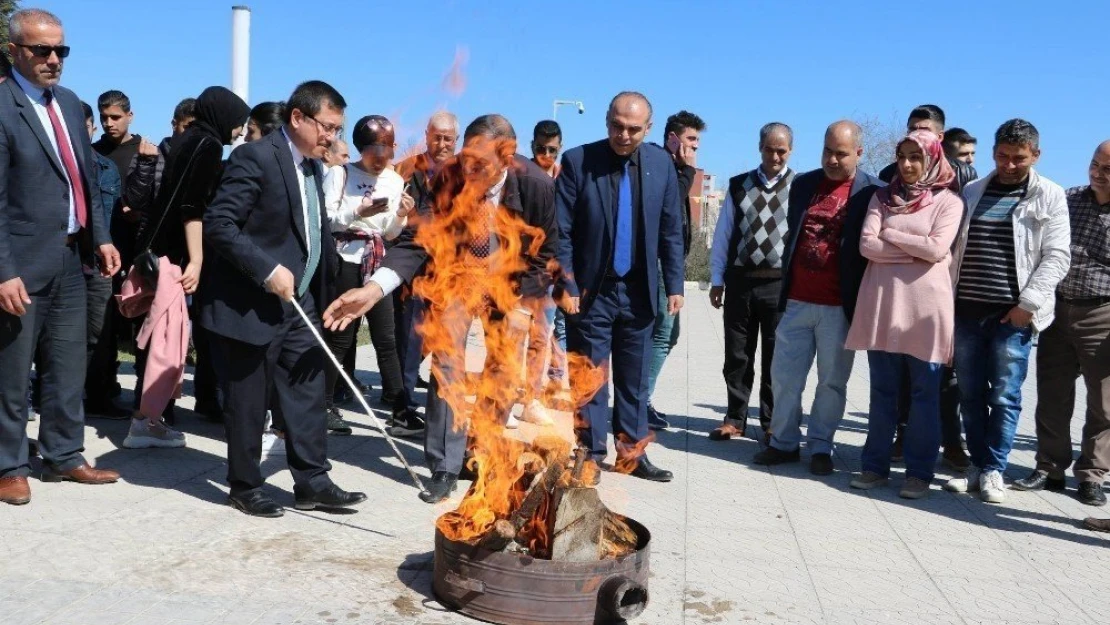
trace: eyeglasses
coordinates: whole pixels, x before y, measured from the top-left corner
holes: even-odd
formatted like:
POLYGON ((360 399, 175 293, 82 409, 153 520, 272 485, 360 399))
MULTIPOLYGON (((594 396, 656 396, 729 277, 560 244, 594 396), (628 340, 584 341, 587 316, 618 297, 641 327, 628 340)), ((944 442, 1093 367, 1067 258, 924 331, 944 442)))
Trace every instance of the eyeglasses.
POLYGON ((551 154, 553 155, 558 154, 560 148, 549 146, 534 146, 533 150, 537 155, 542 154, 551 154))
POLYGON ((62 45, 56 46, 52 46, 41 44, 31 45, 27 45, 16 43, 15 45, 22 48, 30 50, 33 56, 39 58, 49 58, 52 53, 57 55, 58 59, 64 59, 68 57, 71 50, 70 46, 62 45))
POLYGON ((312 116, 302 111, 304 117, 313 121, 324 135, 329 135, 333 137, 337 137, 341 134, 343 129, 342 125, 324 124, 326 123, 321 122, 312 116))

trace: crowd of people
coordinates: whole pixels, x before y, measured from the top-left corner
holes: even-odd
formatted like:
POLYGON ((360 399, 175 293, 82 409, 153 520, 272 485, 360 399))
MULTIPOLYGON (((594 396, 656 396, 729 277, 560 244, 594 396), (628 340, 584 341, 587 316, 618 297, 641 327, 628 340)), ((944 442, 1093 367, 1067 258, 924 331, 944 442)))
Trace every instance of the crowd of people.
MULTIPOLYGON (((515 127, 501 114, 482 115, 462 129, 456 115, 439 111, 428 120, 423 152, 397 161, 395 125, 381 114, 349 121, 343 95, 321 80, 300 83, 286 101, 249 104, 228 89, 212 86, 174 109, 170 136, 158 143, 130 132, 134 114, 126 93, 106 90, 91 107, 59 84, 68 48, 60 19, 41 9, 24 9, 10 17, 10 64, 0 77, 0 485, 0 502, 27 504, 32 456, 42 455, 42 481, 115 482, 118 472, 90 466, 82 454, 86 418, 130 419, 125 448, 184 447, 175 409, 192 347, 196 414, 226 426, 230 504, 250 515, 280 517, 283 508, 263 492, 259 460, 266 449, 282 448, 294 479, 296 508, 349 507, 367 499, 330 481, 326 437, 352 433, 337 407, 351 397, 308 324, 322 329, 326 346, 353 378, 358 329, 365 322, 381 374, 380 403, 390 411, 389 435, 422 438, 432 477, 419 497, 429 503, 442 501, 475 472, 447 390, 464 371, 465 344, 424 346, 423 324, 486 322, 488 332, 515 332, 528 356, 518 418, 504 405, 503 427, 553 424, 552 409, 585 370, 568 365, 568 353, 604 368, 610 382, 576 409, 576 441, 599 466, 608 457, 608 435, 615 439, 617 467, 639 478, 665 482, 674 477, 644 453, 654 431, 672 426, 650 401, 660 372, 679 335, 686 254, 700 241, 692 235, 690 198, 704 120, 685 110, 666 118, 663 146, 645 141, 654 120, 650 101, 637 91, 617 94, 606 111, 607 138, 564 151, 559 124, 547 119, 534 125, 530 159, 518 155, 515 127), (450 219, 461 196, 476 197, 486 218, 458 226, 457 260, 493 270, 508 259, 522 269, 503 275, 514 301, 481 295, 497 314, 478 315, 469 305, 421 297, 413 286, 436 276, 419 229, 450 219), (120 406, 119 349, 133 340, 137 378, 132 405, 120 406), (42 420, 37 441, 29 441, 26 425, 36 409, 42 420), (510 233, 496 226, 504 218, 527 226, 510 233), (422 381, 419 368, 430 356, 433 376, 422 381), (427 406, 417 403, 419 387, 427 387, 427 406)), ((759 167, 730 178, 710 249, 711 305, 724 310, 726 411, 711 440, 750 436, 760 441, 756 465, 800 462, 803 413, 811 473, 830 475, 855 352, 866 351, 870 370, 870 409, 857 490, 886 486, 893 463, 906 463, 900 496, 916 500, 929 494, 938 459, 960 475, 943 486, 1001 504, 1034 338, 1038 339, 1037 467, 1012 489, 1062 491, 1073 461, 1080 502, 1100 506, 1110 455, 1110 141, 1096 147, 1086 185, 1066 190, 1038 173, 1039 133, 1028 120, 1007 120, 994 133, 992 171, 980 179, 974 168, 977 140, 964 130, 949 127, 939 106, 915 107, 889 167, 875 176, 861 170, 862 129, 846 119, 827 127, 819 170, 792 170, 793 130, 786 123, 770 122, 758 131, 759 167), (1087 387, 1086 421, 1078 460, 1073 459, 1070 424, 1079 376, 1087 387), (815 359, 818 377, 813 406, 804 412, 801 393, 815 359), (759 352, 758 428, 747 428, 759 352)), ((1090 518, 1090 528, 1110 531, 1110 523, 1090 518)))

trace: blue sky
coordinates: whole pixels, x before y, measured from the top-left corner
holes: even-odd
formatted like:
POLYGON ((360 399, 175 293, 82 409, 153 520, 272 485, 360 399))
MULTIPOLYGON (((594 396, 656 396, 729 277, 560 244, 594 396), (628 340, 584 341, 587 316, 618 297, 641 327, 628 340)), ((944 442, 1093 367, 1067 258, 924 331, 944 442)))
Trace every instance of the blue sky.
MULTIPOLYGON (((553 98, 584 100, 585 115, 564 107, 559 114, 568 147, 604 137, 604 110, 612 95, 627 88, 644 92, 653 101, 657 122, 648 139, 661 142, 665 116, 685 107, 708 121, 698 165, 725 177, 757 165, 757 130, 767 121, 785 121, 795 129, 794 168, 803 170, 817 167, 823 129, 834 119, 865 115, 900 121, 915 104, 934 101, 946 110, 950 125, 964 126, 981 140, 979 170, 988 171, 991 136, 1001 121, 1018 116, 1031 120, 1042 133, 1041 171, 1065 186, 1086 183, 1086 168, 1096 143, 1110 137, 1110 91, 1105 30, 1110 21, 1110 1, 1070 0, 1064 4, 1021 0, 796 2, 704 1, 459 1, 247 0, 252 9, 250 102, 285 98, 298 81, 317 77, 335 85, 349 101, 349 119, 372 113, 388 114, 400 125, 400 143, 420 133, 428 115, 443 105, 466 122, 481 113, 501 112, 510 118, 523 138, 538 119, 550 118, 553 98), (460 47, 467 51, 466 88, 457 97, 442 90, 442 81, 460 47)), ((158 138, 167 133, 174 104, 212 84, 230 85, 231 0, 43 0, 37 4, 60 15, 73 50, 62 81, 90 103, 105 89, 120 88, 133 99, 136 132, 158 138)))

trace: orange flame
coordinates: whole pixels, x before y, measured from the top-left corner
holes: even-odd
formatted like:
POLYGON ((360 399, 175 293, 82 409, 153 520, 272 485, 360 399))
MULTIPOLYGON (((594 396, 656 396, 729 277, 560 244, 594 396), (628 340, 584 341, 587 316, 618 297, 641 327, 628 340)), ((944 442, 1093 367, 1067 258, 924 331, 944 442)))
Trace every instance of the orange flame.
MULTIPOLYGON (((430 256, 425 276, 415 281, 414 292, 428 302, 428 312, 420 328, 426 349, 435 356, 432 367, 441 395, 454 411, 456 428, 469 428, 469 447, 475 461, 478 476, 455 512, 440 517, 439 529, 451 540, 474 542, 490 531, 496 521, 509 518, 520 506, 526 493, 527 469, 537 463, 525 444, 504 435, 504 421, 517 399, 518 388, 522 386, 528 331, 513 327, 502 315, 520 306, 515 277, 528 269, 527 257, 537 256, 545 236, 543 229, 526 224, 512 211, 502 208, 491 211, 485 195, 491 181, 501 170, 463 175, 464 165, 475 152, 505 163, 513 163, 516 141, 501 140, 485 146, 468 143, 461 155, 447 162, 436 177, 432 219, 422 221, 415 238, 430 256), (465 375, 465 348, 467 334, 475 318, 485 327, 486 362, 480 375, 465 375), (476 258, 469 244, 488 235, 492 229, 497 247, 487 259, 476 258)), ((518 531, 517 541, 542 551, 544 547, 545 503, 518 531)))

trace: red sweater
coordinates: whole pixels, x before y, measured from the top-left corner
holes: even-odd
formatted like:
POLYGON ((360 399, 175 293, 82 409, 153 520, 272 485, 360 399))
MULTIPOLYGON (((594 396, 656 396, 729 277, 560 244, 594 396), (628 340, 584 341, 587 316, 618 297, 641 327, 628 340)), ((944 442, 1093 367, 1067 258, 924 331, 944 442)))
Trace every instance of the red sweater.
POLYGON ((841 306, 839 262, 840 244, 853 179, 842 181, 832 181, 826 178, 817 189, 799 231, 790 269, 793 273, 788 298, 818 305, 841 306))

